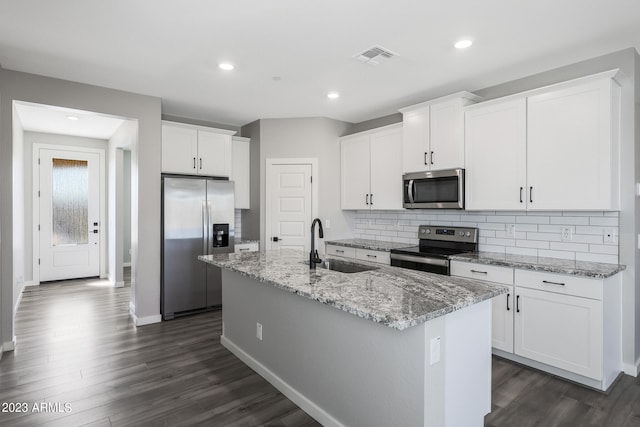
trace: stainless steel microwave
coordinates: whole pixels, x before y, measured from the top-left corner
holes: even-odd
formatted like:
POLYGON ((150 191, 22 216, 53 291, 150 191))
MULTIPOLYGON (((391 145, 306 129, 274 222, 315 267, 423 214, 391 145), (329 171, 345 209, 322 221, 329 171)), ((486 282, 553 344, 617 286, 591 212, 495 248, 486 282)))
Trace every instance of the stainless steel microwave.
POLYGON ((413 209, 464 209, 464 169, 452 169, 448 170, 432 171, 403 174, 403 204, 404 208, 413 209))

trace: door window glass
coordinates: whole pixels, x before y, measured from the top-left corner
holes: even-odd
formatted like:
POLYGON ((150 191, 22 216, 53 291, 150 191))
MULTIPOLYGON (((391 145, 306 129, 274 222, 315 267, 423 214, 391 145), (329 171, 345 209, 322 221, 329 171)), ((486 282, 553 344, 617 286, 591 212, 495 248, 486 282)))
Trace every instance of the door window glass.
POLYGON ((83 160, 76 160, 53 158, 52 171, 52 246, 62 245, 83 244, 88 244, 88 162, 83 160))

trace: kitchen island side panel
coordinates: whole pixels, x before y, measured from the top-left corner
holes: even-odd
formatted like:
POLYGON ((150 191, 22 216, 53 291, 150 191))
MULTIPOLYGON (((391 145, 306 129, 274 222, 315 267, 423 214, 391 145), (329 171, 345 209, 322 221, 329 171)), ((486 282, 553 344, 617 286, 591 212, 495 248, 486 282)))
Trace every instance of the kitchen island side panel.
MULTIPOLYGON (((238 273, 223 270, 223 343, 240 357, 238 350, 256 361, 295 391, 300 396, 287 396, 324 424, 382 426, 396 425, 413 426, 443 425, 431 423, 443 419, 444 362, 430 366, 425 362, 427 335, 444 336, 444 318, 399 331, 256 281, 238 273), (306 399, 330 417, 320 417, 302 403, 306 399), (256 323, 262 324, 263 340, 256 339, 256 323), (425 375, 432 377, 432 381, 425 382, 425 375), (424 417, 425 407, 431 415, 424 417), (430 397, 431 402, 425 402, 425 395, 430 397)), ((262 375, 283 391, 269 376, 262 375)))

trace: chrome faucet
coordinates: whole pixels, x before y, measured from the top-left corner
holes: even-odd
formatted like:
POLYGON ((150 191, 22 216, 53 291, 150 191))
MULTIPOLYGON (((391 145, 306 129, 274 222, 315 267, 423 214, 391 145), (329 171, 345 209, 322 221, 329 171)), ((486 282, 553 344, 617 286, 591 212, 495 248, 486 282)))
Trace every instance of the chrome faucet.
POLYGON ((316 268, 316 264, 323 262, 319 257, 317 249, 315 249, 315 228, 316 222, 319 226, 318 233, 319 238, 323 238, 323 229, 322 224, 319 218, 315 218, 312 223, 311 228, 311 250, 309 256, 309 268, 315 270, 316 268))

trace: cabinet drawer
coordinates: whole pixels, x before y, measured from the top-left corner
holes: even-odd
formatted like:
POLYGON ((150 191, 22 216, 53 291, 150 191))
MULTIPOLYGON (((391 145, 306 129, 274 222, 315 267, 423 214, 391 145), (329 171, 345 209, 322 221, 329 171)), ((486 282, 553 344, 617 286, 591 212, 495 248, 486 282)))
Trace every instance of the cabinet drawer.
POLYGON ((235 245, 234 251, 235 253, 248 252, 254 252, 259 250, 259 244, 257 243, 246 243, 242 244, 239 244, 235 245))
POLYGON ((470 263, 455 261, 451 261, 451 275, 456 276, 504 284, 513 285, 514 281, 514 276, 513 269, 508 267, 504 267, 474 263, 470 263))
POLYGON ((356 252, 355 248, 333 245, 326 245, 326 249, 327 255, 338 256, 342 257, 355 258, 355 252, 356 252))
POLYGON ((515 286, 547 291, 557 293, 599 300, 602 300, 603 288, 603 283, 601 279, 596 279, 549 273, 515 269, 515 286))
POLYGON ((361 260, 389 265, 390 265, 390 252, 372 250, 362 249, 356 249, 355 254, 355 258, 361 260))

